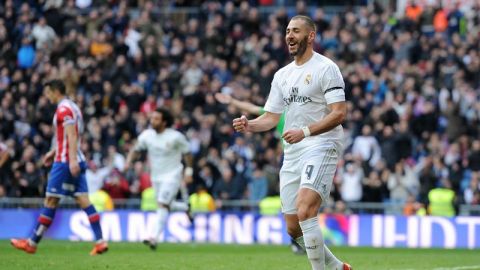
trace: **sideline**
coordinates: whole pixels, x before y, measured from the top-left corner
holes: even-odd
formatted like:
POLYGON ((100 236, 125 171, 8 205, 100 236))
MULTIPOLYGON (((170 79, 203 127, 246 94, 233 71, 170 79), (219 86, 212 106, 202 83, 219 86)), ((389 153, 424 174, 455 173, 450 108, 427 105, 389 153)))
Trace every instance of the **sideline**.
MULTIPOLYGON (((447 267, 439 267, 432 269, 435 270, 480 270, 480 265, 474 265, 470 266, 465 266, 447 267)), ((418 270, 414 268, 409 268, 407 269, 388 269, 391 270, 418 270)))
POLYGON ((459 266, 451 268, 443 268, 445 267, 437 268, 432 269, 434 270, 465 270, 469 269, 467 270, 474 269, 480 269, 480 265, 475 265, 471 266, 459 266))

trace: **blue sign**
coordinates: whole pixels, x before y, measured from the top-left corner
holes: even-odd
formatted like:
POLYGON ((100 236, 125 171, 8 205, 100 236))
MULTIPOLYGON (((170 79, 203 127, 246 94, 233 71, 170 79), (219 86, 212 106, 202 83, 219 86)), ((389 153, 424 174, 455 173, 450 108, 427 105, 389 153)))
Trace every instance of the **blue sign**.
MULTIPOLYGON (((319 215, 319 221, 326 243, 332 245, 425 248, 433 247, 444 248, 480 248, 480 217, 460 217, 450 218, 427 216, 395 216, 373 215, 319 215)), ((249 213, 225 213, 219 212, 197 215, 193 227, 184 212, 170 213, 165 231, 160 238, 167 242, 192 242, 246 244, 260 243, 265 244, 289 244, 291 238, 287 235, 285 223, 281 215, 275 216, 265 216, 249 213)), ((148 238, 152 234, 156 220, 154 212, 119 210, 101 213, 101 224, 105 239, 109 241, 125 241, 136 242, 148 238)), ((46 238, 79 241, 92 241, 94 237, 87 216, 83 211, 67 210, 57 210, 54 221, 46 234, 46 238)), ((22 238, 30 236, 39 214, 39 210, 1 209, 0 214, 0 239, 17 238, 22 238)))

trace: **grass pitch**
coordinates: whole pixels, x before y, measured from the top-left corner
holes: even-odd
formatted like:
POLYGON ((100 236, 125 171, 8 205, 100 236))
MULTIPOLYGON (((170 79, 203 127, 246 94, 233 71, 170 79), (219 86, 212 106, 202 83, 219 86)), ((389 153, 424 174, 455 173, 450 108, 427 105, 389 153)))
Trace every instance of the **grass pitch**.
MULTIPOLYGON (((99 269, 120 270, 149 269, 222 270, 243 270, 247 269, 262 270, 310 269, 307 257, 292 254, 288 246, 242 245, 186 244, 160 244, 156 251, 151 251, 141 243, 110 243, 110 250, 106 254, 93 257, 88 255, 93 243, 58 241, 46 239, 40 245, 35 255, 26 254, 11 247, 9 241, 4 240, 0 241, 0 269, 99 269)), ((332 251, 341 259, 350 263, 355 270, 457 270, 480 269, 480 251, 466 250, 418 249, 387 249, 365 248, 333 247, 332 251)))

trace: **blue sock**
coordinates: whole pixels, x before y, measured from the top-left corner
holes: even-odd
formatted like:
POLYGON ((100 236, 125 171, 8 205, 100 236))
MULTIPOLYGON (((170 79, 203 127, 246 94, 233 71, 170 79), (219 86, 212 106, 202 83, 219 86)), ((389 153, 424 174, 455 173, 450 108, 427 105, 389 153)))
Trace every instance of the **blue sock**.
POLYGON ((94 233, 96 241, 101 240, 103 239, 102 232, 100 224, 100 216, 96 210, 93 205, 89 205, 89 206, 83 209, 87 215, 91 225, 91 227, 94 233))
POLYGON ((49 208, 45 207, 41 209, 40 217, 39 215, 37 222, 37 223, 33 232, 30 238, 30 239, 34 244, 38 244, 42 238, 43 235, 48 228, 51 224, 54 218, 56 209, 54 208, 49 208))

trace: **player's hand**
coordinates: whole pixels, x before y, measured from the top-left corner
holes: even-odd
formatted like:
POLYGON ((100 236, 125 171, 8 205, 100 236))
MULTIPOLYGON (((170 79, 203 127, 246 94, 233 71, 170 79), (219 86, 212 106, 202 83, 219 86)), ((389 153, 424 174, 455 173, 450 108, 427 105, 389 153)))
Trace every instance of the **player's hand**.
POLYGON ((72 176, 77 177, 80 173, 80 167, 78 163, 78 162, 74 161, 76 162, 69 162, 69 169, 72 176))
POLYGON ((193 168, 189 166, 190 167, 186 167, 184 171, 183 183, 187 184, 188 183, 192 183, 193 181, 193 168))
POLYGON ((294 144, 299 142, 303 140, 305 136, 302 130, 300 129, 294 129, 290 130, 287 130, 282 136, 282 137, 286 142, 290 144, 294 144))
POLYGON ((233 128, 238 132, 247 132, 248 130, 248 119, 243 115, 239 118, 235 118, 233 121, 233 128))
POLYGON ((183 180, 182 182, 186 184, 194 182, 193 181, 193 176, 189 175, 184 175, 183 180))
POLYGON ((223 104, 230 104, 232 99, 233 98, 229 95, 228 95, 218 92, 219 93, 215 93, 215 99, 219 102, 223 104))
POLYGON ((53 162, 54 157, 55 153, 55 151, 50 151, 46 153, 42 160, 44 166, 49 167, 53 162))

